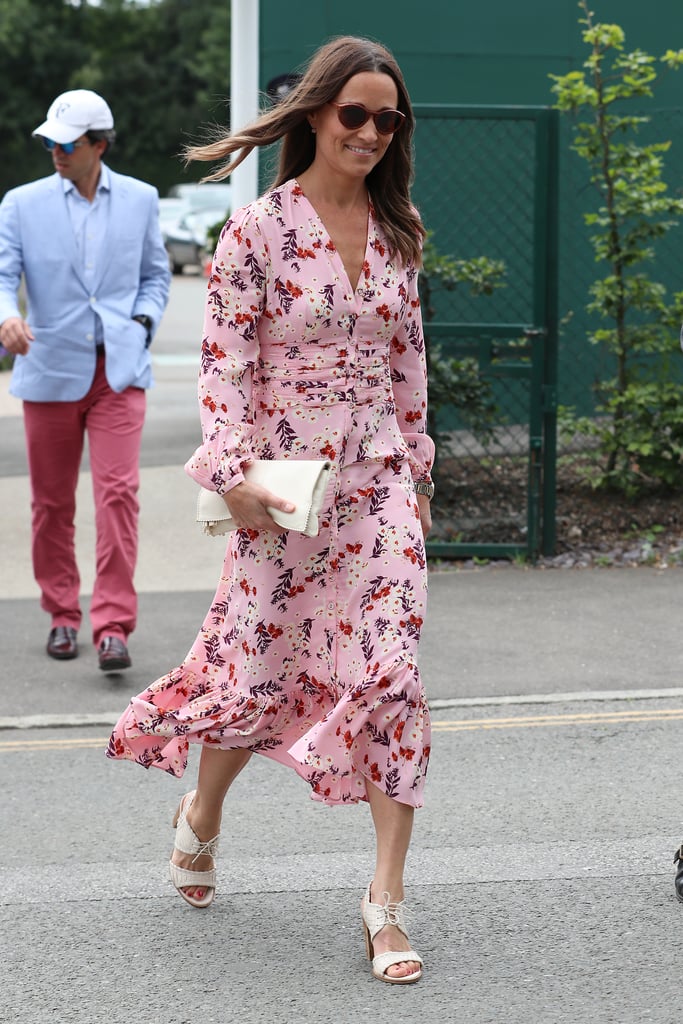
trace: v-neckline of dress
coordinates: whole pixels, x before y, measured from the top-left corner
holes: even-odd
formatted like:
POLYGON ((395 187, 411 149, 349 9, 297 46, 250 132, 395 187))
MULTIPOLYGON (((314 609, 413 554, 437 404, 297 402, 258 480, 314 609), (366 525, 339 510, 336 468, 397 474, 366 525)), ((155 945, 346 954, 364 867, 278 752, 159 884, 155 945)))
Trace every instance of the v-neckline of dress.
POLYGON ((356 299, 359 286, 363 277, 363 268, 368 264, 368 253, 370 246, 370 238, 373 221, 372 200, 368 196, 368 209, 366 235, 366 239, 363 260, 355 287, 354 288, 340 253, 330 235, 325 223, 313 204, 304 191, 297 179, 293 179, 294 186, 305 201, 324 233, 332 248, 332 252, 327 248, 328 253, 335 258, 348 285, 352 298, 356 299))

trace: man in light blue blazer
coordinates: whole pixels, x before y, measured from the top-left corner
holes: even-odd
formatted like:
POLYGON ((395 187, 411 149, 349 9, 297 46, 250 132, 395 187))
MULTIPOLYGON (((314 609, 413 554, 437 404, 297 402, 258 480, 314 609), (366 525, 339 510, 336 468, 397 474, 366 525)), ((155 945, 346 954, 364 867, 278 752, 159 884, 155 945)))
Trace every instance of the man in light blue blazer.
POLYGON ((103 671, 118 671, 132 664, 126 643, 136 624, 137 602, 133 579, 137 555, 139 454, 145 407, 145 390, 152 382, 149 347, 168 300, 170 273, 158 222, 158 192, 149 184, 112 172, 101 160, 115 136, 112 112, 103 98, 89 90, 72 90, 56 97, 44 122, 33 133, 51 153, 55 174, 8 191, 0 205, 0 341, 15 357, 10 392, 23 400, 32 500, 32 550, 34 573, 41 590, 41 605, 52 617, 46 653, 59 660, 77 657, 81 613, 74 539, 75 494, 84 442, 87 433, 96 513, 96 575, 90 609, 93 642, 103 671), (18 289, 23 274, 27 300, 25 316, 18 305, 18 289))

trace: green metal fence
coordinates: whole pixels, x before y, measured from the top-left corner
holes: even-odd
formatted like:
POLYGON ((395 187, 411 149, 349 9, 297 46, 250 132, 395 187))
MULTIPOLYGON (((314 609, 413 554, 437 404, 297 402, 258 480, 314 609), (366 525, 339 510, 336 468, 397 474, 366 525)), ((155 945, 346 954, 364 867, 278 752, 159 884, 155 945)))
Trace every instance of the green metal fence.
POLYGON ((437 284, 430 289, 429 309, 423 310, 429 352, 476 369, 477 386, 485 389, 490 409, 487 423, 473 426, 466 405, 441 406, 438 411, 437 495, 433 504, 434 529, 427 553, 441 557, 525 555, 532 558, 552 552, 555 540, 555 490, 558 293, 558 114, 549 108, 440 106, 417 105, 415 198, 438 253, 457 259, 484 257, 504 262, 504 286, 487 295, 473 295, 465 285, 451 290, 437 284))

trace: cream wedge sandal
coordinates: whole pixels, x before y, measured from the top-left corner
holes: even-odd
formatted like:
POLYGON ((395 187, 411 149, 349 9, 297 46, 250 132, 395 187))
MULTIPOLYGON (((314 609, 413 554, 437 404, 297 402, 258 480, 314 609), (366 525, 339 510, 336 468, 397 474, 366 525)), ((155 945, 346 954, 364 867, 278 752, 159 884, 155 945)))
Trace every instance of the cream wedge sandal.
POLYGON ((183 868, 170 861, 169 866, 170 879, 181 896, 187 903, 196 908, 206 908, 211 904, 215 896, 216 880, 215 860, 218 850, 219 835, 206 842, 202 842, 187 821, 187 813, 196 792, 192 791, 182 798, 173 820, 173 825, 176 830, 174 848, 180 852, 194 855, 192 863, 201 855, 211 856, 214 860, 214 866, 210 870, 196 871, 183 868), (183 890, 188 887, 203 887, 207 890, 201 900, 189 895, 183 890))
POLYGON ((422 958, 413 950, 396 952, 390 951, 374 956, 373 941, 378 932, 387 925, 394 925, 408 938, 406 927, 405 902, 391 903, 389 893, 383 892, 384 904, 371 903, 371 888, 369 885, 361 904, 367 956, 372 962, 372 972, 374 977, 384 982, 392 984, 407 984, 417 982, 422 976, 422 969, 402 977, 394 977, 386 974, 387 969, 395 964, 411 961, 423 964, 422 958))

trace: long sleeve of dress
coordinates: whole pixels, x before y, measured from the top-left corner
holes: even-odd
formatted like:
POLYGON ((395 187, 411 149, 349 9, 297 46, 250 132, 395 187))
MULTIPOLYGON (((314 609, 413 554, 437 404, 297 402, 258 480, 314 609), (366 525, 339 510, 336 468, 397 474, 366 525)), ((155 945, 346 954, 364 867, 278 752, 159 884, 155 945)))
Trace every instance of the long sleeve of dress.
POLYGON ((206 302, 198 390, 203 442, 186 464, 185 471, 202 486, 224 494, 244 479, 243 469, 253 458, 251 440, 253 429, 252 390, 253 369, 259 353, 257 325, 265 307, 265 287, 268 250, 253 216, 247 207, 226 224, 218 243, 213 261, 206 302))
POLYGON ((408 450, 412 476, 415 481, 431 481, 430 472, 434 460, 435 448, 433 440, 427 435, 427 377, 425 345, 417 284, 418 274, 415 266, 411 265, 407 269, 406 310, 400 327, 392 339, 390 349, 390 366, 397 421, 408 450))

